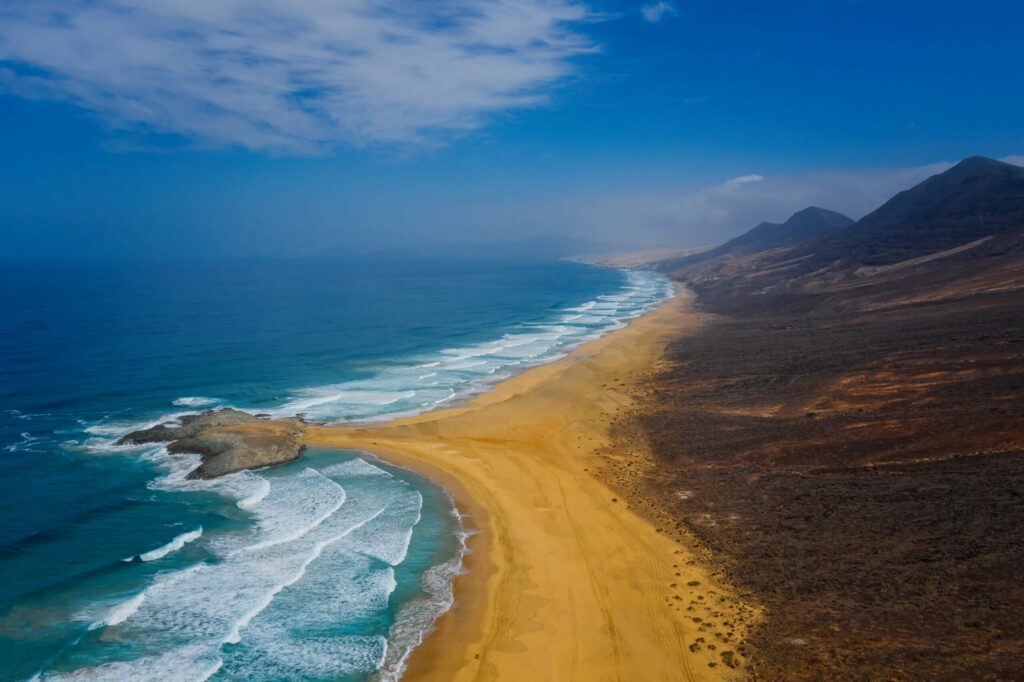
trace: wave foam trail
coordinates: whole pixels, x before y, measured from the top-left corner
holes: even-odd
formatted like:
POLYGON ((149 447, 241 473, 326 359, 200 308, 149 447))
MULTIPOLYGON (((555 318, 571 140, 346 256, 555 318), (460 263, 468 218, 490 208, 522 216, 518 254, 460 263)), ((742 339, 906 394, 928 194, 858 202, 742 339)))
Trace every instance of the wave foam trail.
POLYGON ((247 471, 243 473, 252 478, 258 480, 253 491, 243 498, 237 501, 236 506, 241 509, 246 510, 251 509, 257 505, 266 498, 270 491, 271 485, 267 479, 247 471))
POLYGON ((577 306, 554 311, 550 320, 524 323, 497 339, 470 346, 441 349, 432 354, 396 360, 369 378, 300 390, 274 412, 275 416, 290 416, 301 413, 311 420, 325 422, 358 420, 367 421, 418 413, 453 400, 469 398, 516 371, 562 357, 575 346, 622 326, 628 320, 641 315, 672 295, 671 283, 661 275, 652 272, 624 271, 622 288, 577 306))
POLYGON ((359 636, 353 635, 332 637, 307 634, 298 637, 288 628, 281 628, 276 631, 268 631, 260 639, 260 646, 247 649, 248 654, 245 658, 228 655, 222 672, 226 679, 242 679, 268 681, 306 679, 334 679, 338 677, 375 671, 383 664, 389 647, 386 637, 380 636, 359 636))
POLYGON ((302 580, 286 587, 270 606, 248 624, 244 631, 244 642, 225 653, 225 670, 226 677, 245 679, 330 679, 339 675, 377 670, 388 647, 383 636, 374 637, 343 635, 328 637, 317 634, 335 630, 346 621, 350 622, 387 609, 389 596, 396 586, 392 567, 381 568, 369 558, 335 543, 324 545, 317 561, 318 570, 311 568, 302 580))
POLYGON ((325 468, 322 473, 353 482, 355 488, 344 508, 309 536, 317 542, 317 559, 309 563, 302 578, 284 587, 265 609, 248 622, 241 632, 242 642, 225 653, 224 675, 229 678, 269 680, 330 678, 359 672, 373 672, 381 666, 389 649, 386 637, 343 634, 331 638, 319 635, 386 609, 397 584, 392 566, 380 558, 399 563, 407 552, 411 527, 418 520, 423 497, 408 485, 364 460, 355 459, 325 468), (347 517, 362 520, 352 523, 347 517))
POLYGON ((215 479, 187 479, 188 474, 201 463, 201 456, 193 454, 170 454, 165 446, 158 446, 143 454, 142 458, 155 463, 166 473, 150 483, 149 487, 158 490, 175 491, 212 492, 237 500, 239 504, 255 505, 269 492, 268 483, 264 478, 250 471, 244 471, 226 475, 215 479))
MULTIPOLYGON (((316 422, 373 421, 419 413, 453 401, 469 398, 518 371, 562 357, 575 347, 621 326, 672 296, 672 286, 664 276, 653 272, 624 270, 620 288, 579 305, 552 311, 547 320, 524 322, 496 339, 464 347, 445 348, 425 355, 394 359, 367 378, 296 390, 283 404, 269 411, 274 417, 288 417, 300 414, 316 422)), ((202 396, 185 396, 171 401, 175 406, 193 409, 169 414, 148 422, 123 422, 106 420, 85 429, 94 439, 86 444, 92 449, 110 448, 119 437, 131 431, 177 420, 205 408, 226 403, 218 399, 202 396)))
POLYGON ((103 624, 120 626, 119 637, 130 639, 136 651, 166 650, 163 655, 75 671, 76 679, 206 679, 196 671, 211 675, 225 665, 224 676, 263 680, 337 676, 341 671, 372 672, 380 666, 388 649, 385 637, 326 636, 321 634, 347 619, 362 617, 387 608, 389 596, 397 586, 392 566, 405 559, 413 526, 419 519, 422 499, 418 491, 364 460, 354 460, 319 471, 309 468, 297 474, 270 476, 268 492, 250 508, 256 522, 249 531, 224 535, 208 543, 218 560, 157 574, 147 590, 110 611, 103 624), (354 483, 359 492, 350 497, 333 477, 354 483), (188 675, 158 675, 158 671, 188 671, 188 675))
POLYGON ((37 445, 41 440, 41 438, 27 432, 23 432, 19 434, 21 440, 16 443, 12 443, 4 448, 9 452, 16 452, 20 451, 33 452, 33 446, 37 445))
POLYGON ((141 593, 129 599, 114 606, 103 620, 94 623, 90 626, 90 630, 106 626, 114 626, 119 625, 124 622, 134 614, 141 605, 145 598, 145 594, 141 593))
POLYGON ((139 559, 145 562, 157 560, 169 554, 182 548, 187 544, 196 540, 202 536, 203 532, 202 526, 198 529, 178 535, 166 544, 156 549, 140 554, 139 559))
MULTIPOLYGON (((460 549, 456 556, 447 561, 432 567, 423 573, 421 582, 425 597, 411 600, 403 605, 390 629, 388 637, 390 645, 378 672, 378 679, 382 682, 397 682, 404 673, 409 655, 432 631, 437 618, 454 606, 453 578, 463 571, 463 559, 469 550, 466 544, 468 534, 463 531, 459 533, 460 549)), ((461 520, 461 516, 452 502, 451 514, 461 520)))
POLYGON ((313 468, 308 468, 296 475, 276 478, 261 504, 255 508, 259 511, 257 524, 259 533, 263 539, 259 542, 234 550, 234 552, 252 552, 290 542, 304 536, 322 523, 344 504, 346 497, 345 489, 313 468), (317 488, 326 488, 326 493, 319 495, 308 493, 317 488))
POLYGON ((370 524, 355 529, 346 540, 345 544, 368 556, 375 558, 392 566, 396 566, 404 561, 411 541, 413 528, 420 520, 422 507, 422 497, 419 492, 409 488, 405 494, 389 503, 386 509, 370 524))
POLYGON ((67 673, 45 673, 37 676, 42 682, 71 680, 101 680, 105 682, 137 682, 141 680, 150 680, 162 682, 201 682, 207 680, 221 668, 222 664, 219 658, 209 656, 202 647, 195 647, 194 650, 186 652, 176 651, 154 656, 149 656, 130 661, 123 661, 108 663, 67 673))
POLYGON ((329 477, 348 477, 371 476, 380 476, 392 478, 392 475, 386 471, 362 459, 357 457, 342 463, 331 465, 323 469, 322 473, 329 477))
MULTIPOLYGON (((382 680, 397 680, 411 651, 426 636, 437 616, 452 606, 451 580, 461 569, 465 544, 457 557, 428 569, 422 576, 422 595, 405 602, 386 636, 360 628, 387 607, 397 587, 395 568, 405 563, 424 503, 421 493, 400 478, 360 458, 296 473, 238 473, 211 480, 186 479, 201 459, 194 455, 170 455, 165 447, 149 445, 132 449, 165 471, 150 484, 153 489, 220 493, 252 519, 247 529, 203 535, 202 528, 183 533, 161 547, 139 554, 141 561, 157 561, 201 538, 213 558, 186 568, 157 572, 142 593, 85 619, 96 627, 116 626, 123 656, 139 656, 134 660, 109 662, 63 675, 41 675, 41 679, 177 680, 234 679, 264 680, 326 678, 378 671, 382 680)), ((562 357, 575 347, 623 325, 673 295, 668 279, 653 273, 626 271, 619 289, 577 306, 552 311, 545 319, 525 322, 488 341, 394 360, 361 379, 299 390, 270 414, 282 417, 301 413, 310 421, 376 420, 417 413, 472 396, 516 372, 562 357)), ((106 420, 88 427, 87 449, 112 452, 117 438, 131 431, 177 419, 223 401, 202 396, 185 396, 172 401, 181 411, 144 424, 106 420)))
POLYGON ((201 396, 187 396, 173 400, 171 404, 176 406, 197 407, 203 407, 216 404, 221 401, 216 398, 212 398, 201 396))

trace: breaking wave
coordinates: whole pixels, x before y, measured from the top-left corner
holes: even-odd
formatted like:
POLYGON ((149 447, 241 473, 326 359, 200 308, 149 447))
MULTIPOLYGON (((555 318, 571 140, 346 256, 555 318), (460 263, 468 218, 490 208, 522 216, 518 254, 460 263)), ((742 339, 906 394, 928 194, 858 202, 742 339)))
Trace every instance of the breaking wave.
MULTIPOLYGON (((227 499, 235 514, 248 520, 244 530, 203 535, 203 527, 176 535, 170 542, 137 555, 140 562, 156 562, 144 590, 92 617, 88 630, 114 629, 118 641, 129 642, 137 656, 113 655, 99 665, 69 671, 40 673, 39 679, 165 680, 248 679, 331 679, 347 675, 374 675, 387 682, 401 677, 409 655, 430 632, 437 617, 453 606, 452 581, 462 570, 467 534, 460 532, 455 555, 435 565, 418 567, 419 589, 411 597, 406 593, 386 627, 371 627, 388 608, 399 583, 395 571, 406 562, 423 510, 423 495, 406 482, 361 457, 299 472, 240 472, 212 480, 189 480, 186 475, 200 463, 196 455, 171 455, 163 445, 116 447, 117 439, 130 431, 170 422, 226 401, 200 396, 184 396, 171 401, 179 410, 144 424, 109 418, 86 426, 90 439, 80 447, 96 453, 128 452, 158 466, 163 473, 149 484, 153 490, 217 494, 227 499), (193 565, 175 567, 175 552, 202 538, 196 547, 211 557, 193 565)), ((395 359, 361 379, 299 389, 283 397, 275 408, 259 410, 280 417, 299 415, 316 422, 375 421, 427 411, 469 398, 519 371, 563 357, 574 348, 645 313, 672 295, 670 282, 655 273, 627 271, 620 291, 551 313, 547 319, 523 323, 491 341, 395 359)), ((32 446, 27 433, 16 447, 32 446)))

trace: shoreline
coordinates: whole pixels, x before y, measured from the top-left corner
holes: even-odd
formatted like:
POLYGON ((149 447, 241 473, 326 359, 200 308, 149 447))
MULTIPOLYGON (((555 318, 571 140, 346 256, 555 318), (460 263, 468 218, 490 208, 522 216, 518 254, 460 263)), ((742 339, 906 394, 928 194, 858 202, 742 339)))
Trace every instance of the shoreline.
POLYGON ((490 560, 487 510, 465 491, 459 479, 440 467, 421 461, 397 451, 373 446, 362 451, 390 465, 409 470, 428 479, 435 485, 442 487, 450 495, 455 510, 459 516, 466 549, 461 559, 461 570, 453 576, 451 585, 453 597, 452 606, 437 617, 419 645, 413 648, 406 658, 401 679, 447 679, 443 667, 444 659, 441 655, 449 639, 466 640, 472 626, 482 620, 485 602, 478 598, 461 599, 463 592, 478 593, 480 585, 472 586, 468 583, 485 580, 495 570, 490 560))
POLYGON ((623 327, 582 345, 560 360, 523 371, 460 405, 376 425, 308 427, 306 445, 363 450, 424 475, 448 489, 471 535, 462 573, 454 579, 455 604, 436 621, 434 631, 408 658, 406 680, 449 680, 533 676, 544 679, 720 679, 741 663, 734 647, 743 636, 728 616, 737 605, 728 588, 718 584, 686 549, 632 509, 598 474, 616 444, 609 431, 613 417, 634 402, 630 392, 639 376, 653 370, 670 338, 698 321, 689 292, 678 288, 674 297, 623 327), (716 647, 715 630, 729 629, 730 644, 716 647))

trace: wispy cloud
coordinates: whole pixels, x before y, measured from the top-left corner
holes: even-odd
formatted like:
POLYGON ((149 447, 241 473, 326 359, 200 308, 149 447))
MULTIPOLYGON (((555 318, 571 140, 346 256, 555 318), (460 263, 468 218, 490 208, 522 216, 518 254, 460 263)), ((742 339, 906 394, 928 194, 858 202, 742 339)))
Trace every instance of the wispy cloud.
POLYGON ((644 19, 651 23, 657 23, 668 17, 675 16, 678 12, 673 3, 663 0, 657 2, 645 5, 641 9, 641 13, 644 19))
POLYGON ((754 174, 753 174, 736 177, 729 180, 724 184, 729 185, 746 184, 760 182, 765 180, 764 176, 754 174))
POLYGON ((572 0, 440 0, 436 2, 345 0, 7 0, 0 9, 0 87, 28 97, 65 99, 98 114, 110 127, 173 133, 202 146, 235 146, 282 152, 314 152, 339 146, 422 143, 481 126, 496 112, 544 105, 552 88, 574 72, 574 58, 597 49, 579 30, 590 16, 586 7, 572 0))

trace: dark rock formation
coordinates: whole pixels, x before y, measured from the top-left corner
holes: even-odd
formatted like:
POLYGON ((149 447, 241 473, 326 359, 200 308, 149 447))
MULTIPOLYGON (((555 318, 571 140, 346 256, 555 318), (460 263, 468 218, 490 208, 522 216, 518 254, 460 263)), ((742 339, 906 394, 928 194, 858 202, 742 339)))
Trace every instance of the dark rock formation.
POLYGON ((238 410, 228 408, 180 418, 180 424, 170 422, 128 434, 117 442, 121 445, 167 442, 171 453, 194 453, 202 456, 202 463, 188 475, 189 479, 208 479, 243 470, 283 464, 298 459, 304 447, 305 423, 300 419, 265 420, 238 410))
POLYGON ((129 445, 168 442, 195 436, 208 429, 250 423, 258 420, 257 417, 245 412, 231 408, 206 411, 200 414, 184 416, 177 420, 165 422, 154 427, 129 433, 118 441, 117 445, 129 445))

